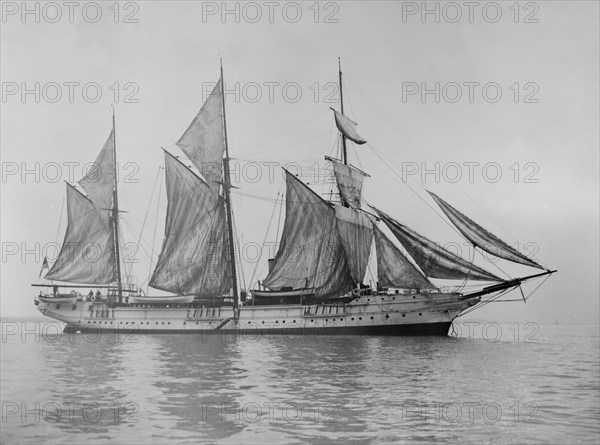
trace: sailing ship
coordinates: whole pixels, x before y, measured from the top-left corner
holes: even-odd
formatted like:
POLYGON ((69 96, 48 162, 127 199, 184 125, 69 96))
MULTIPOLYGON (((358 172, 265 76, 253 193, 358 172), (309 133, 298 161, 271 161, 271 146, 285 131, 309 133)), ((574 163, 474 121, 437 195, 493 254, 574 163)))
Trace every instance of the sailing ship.
POLYGON ((476 248, 503 259, 542 271, 518 278, 503 279, 445 249, 373 205, 363 209, 362 184, 369 175, 348 162, 347 141, 361 145, 367 142, 357 132, 357 124, 344 113, 341 63, 339 67, 340 111, 332 109, 341 142, 341 158, 325 157, 332 164, 338 198, 327 200, 286 169, 285 221, 276 257, 268 260, 268 274, 249 294, 238 286, 234 223, 232 218, 230 164, 225 107, 223 68, 221 63, 220 80, 176 145, 199 171, 199 175, 175 155, 164 149, 167 205, 163 244, 148 286, 171 294, 167 296, 148 296, 121 272, 119 209, 116 168, 116 137, 114 112, 110 134, 95 163, 96 168, 78 182, 83 191, 67 182, 67 204, 68 224, 59 256, 44 277, 50 284, 32 284, 50 289, 33 298, 40 313, 66 323, 65 330, 99 329, 109 331, 127 330, 142 333, 205 333, 340 334, 447 335, 452 322, 462 314, 498 299, 524 282, 554 273, 516 250, 433 193, 429 194, 461 235, 476 248), (364 284, 365 273, 374 254, 377 267, 377 283, 364 284), (463 284, 452 288, 438 287, 431 279, 457 280, 463 284), (465 293, 466 282, 486 283, 465 293), (98 290, 85 295, 77 289, 91 287, 98 290), (387 236, 384 227, 393 235, 387 236))

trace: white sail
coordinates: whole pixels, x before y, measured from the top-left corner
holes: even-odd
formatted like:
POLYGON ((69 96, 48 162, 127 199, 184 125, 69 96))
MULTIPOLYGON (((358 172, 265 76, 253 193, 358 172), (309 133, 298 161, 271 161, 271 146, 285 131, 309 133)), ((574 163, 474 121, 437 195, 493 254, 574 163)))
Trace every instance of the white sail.
POLYGON ((331 108, 334 112, 336 125, 338 129, 344 136, 357 144, 361 145, 367 142, 364 138, 357 133, 356 130, 357 123, 348 118, 348 117, 332 108, 331 108))

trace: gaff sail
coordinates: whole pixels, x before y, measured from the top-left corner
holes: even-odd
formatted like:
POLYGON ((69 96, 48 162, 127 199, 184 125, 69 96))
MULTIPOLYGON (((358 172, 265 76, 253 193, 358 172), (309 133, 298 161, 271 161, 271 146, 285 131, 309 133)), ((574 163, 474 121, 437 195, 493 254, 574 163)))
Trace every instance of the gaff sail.
POLYGON ((68 224, 61 250, 55 262, 44 278, 52 280, 91 285, 108 284, 115 281, 116 277, 114 242, 113 231, 107 216, 109 210, 101 210, 96 207, 93 202, 71 185, 67 183, 67 202, 68 224))
POLYGON ((325 201, 293 175, 286 171, 286 213, 284 226, 279 248, 274 261, 273 267, 262 284, 269 289, 294 288, 314 288, 316 295, 321 297, 338 296, 351 290, 351 272, 346 259, 343 246, 338 232, 336 214, 332 206, 325 201))
POLYGON ((466 279, 482 281, 502 281, 500 278, 450 252, 411 229, 399 223, 392 218, 381 211, 373 207, 377 213, 421 269, 427 277, 443 279, 466 279))
POLYGON ((228 240, 225 211, 222 198, 210 186, 172 155, 165 151, 165 168, 168 204, 164 240, 157 264, 150 282, 151 287, 181 295, 193 295, 204 297, 227 294, 232 286, 232 277, 229 259, 228 240))
POLYGON ((542 269, 544 268, 529 258, 525 256, 485 229, 460 212, 438 196, 431 192, 428 192, 442 210, 463 236, 475 246, 497 257, 521 264, 542 269))

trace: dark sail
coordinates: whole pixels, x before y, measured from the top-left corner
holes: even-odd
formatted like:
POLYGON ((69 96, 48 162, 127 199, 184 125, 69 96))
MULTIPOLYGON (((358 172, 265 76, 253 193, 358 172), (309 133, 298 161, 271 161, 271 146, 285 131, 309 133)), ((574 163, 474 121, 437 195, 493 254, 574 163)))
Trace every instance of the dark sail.
POLYGON ((218 190, 223 179, 222 168, 223 155, 225 150, 225 138, 223 112, 222 79, 219 79, 212 92, 203 105, 200 110, 184 133, 176 144, 186 155, 198 169, 207 181, 210 187, 218 190))
POLYGON ((351 290, 352 276, 346 260, 343 246, 339 236, 335 211, 330 205, 293 175, 286 171, 286 216, 280 244, 272 269, 263 282, 264 286, 270 289, 279 289, 285 287, 296 288, 314 288, 317 296, 325 297, 341 295, 351 290))
POLYGON ((531 260, 482 227, 460 212, 432 192, 428 192, 450 220, 463 235, 468 240, 475 246, 493 255, 503 259, 533 267, 544 269, 544 267, 531 260))
POLYGON ((351 166, 344 164, 336 159, 326 158, 332 162, 335 177, 338 188, 343 199, 350 207, 356 208, 360 208, 361 198, 363 185, 363 181, 366 175, 365 173, 351 166))
POLYGON ((109 210, 100 210, 85 196, 74 187, 67 183, 67 201, 68 225, 60 253, 52 267, 45 276, 44 279, 83 284, 99 285, 114 282, 116 278, 115 256, 113 231, 108 216, 109 210))
POLYGON ((227 295, 232 286, 232 281, 228 250, 225 213, 223 202, 219 195, 205 182, 169 153, 165 152, 165 164, 168 204, 164 241, 160 255, 150 283, 152 287, 182 295, 211 296, 227 295))
POLYGON ((427 279, 381 231, 378 227, 374 229, 377 255, 378 285, 385 287, 416 289, 435 289, 436 287, 431 283, 427 279))
POLYGON ((95 162, 84 178, 78 182, 85 191, 88 197, 99 210, 103 210, 102 215, 108 218, 110 213, 106 210, 111 207, 115 182, 115 158, 114 129, 110 134, 95 162))
POLYGON ((399 223, 381 211, 373 207, 373 208, 415 261, 427 277, 443 279, 466 279, 484 281, 502 281, 500 278, 469 262, 459 257, 426 238, 409 228, 399 223))
POLYGON ((370 217, 365 214, 354 209, 336 205, 335 210, 338 231, 353 282, 356 283, 362 283, 368 264, 373 237, 373 223, 370 217))

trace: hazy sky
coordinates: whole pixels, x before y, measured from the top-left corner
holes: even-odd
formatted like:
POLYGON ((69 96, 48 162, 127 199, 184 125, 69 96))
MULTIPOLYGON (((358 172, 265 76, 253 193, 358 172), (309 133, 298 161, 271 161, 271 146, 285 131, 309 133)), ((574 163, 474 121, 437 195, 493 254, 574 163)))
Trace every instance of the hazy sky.
MULTIPOLYGON (((247 282, 254 273, 256 246, 262 243, 282 181, 280 166, 293 161, 302 166, 303 180, 313 182, 325 174, 323 155, 335 155, 336 133, 330 106, 339 107, 332 82, 337 82, 337 57, 342 57, 347 114, 359 123, 359 131, 370 143, 350 150, 351 162, 371 174, 364 191, 367 201, 442 244, 462 248, 461 255, 471 258, 464 241, 419 198, 434 206, 424 191, 429 188, 500 237, 559 273, 551 277, 528 303, 489 305, 474 316, 498 321, 523 320, 540 322, 597 323, 599 310, 598 189, 598 60, 598 3, 593 1, 509 2, 480 2, 472 11, 463 3, 427 2, 428 13, 422 16, 422 2, 332 2, 227 4, 229 13, 222 16, 222 2, 152 2, 119 3, 78 3, 71 12, 66 5, 27 4, 32 12, 23 15, 22 2, 3 2, 1 31, 2 265, 1 304, 2 316, 36 316, 32 298, 44 254, 52 256, 65 231, 66 211, 57 237, 66 180, 76 182, 85 174, 84 166, 95 159, 111 129, 111 103, 116 102, 118 159, 121 164, 120 205, 125 213, 124 236, 134 246, 142 226, 144 243, 151 246, 156 223, 155 252, 160 250, 165 208, 164 181, 160 178, 161 202, 157 208, 157 193, 150 199, 164 147, 172 147, 192 119, 219 73, 219 56, 223 56, 227 94, 227 122, 235 182, 234 211, 245 258, 244 273, 247 282), (401 181, 403 175, 415 193, 401 181)), ((140 249, 134 269, 140 283, 148 279, 150 258, 140 249)), ((496 264, 514 277, 536 271, 501 261, 496 264)), ((265 277, 266 253, 260 263, 254 282, 265 277)), ((278 208, 267 240, 275 243, 278 208)), ((501 272, 479 255, 476 261, 494 273, 501 272)))

